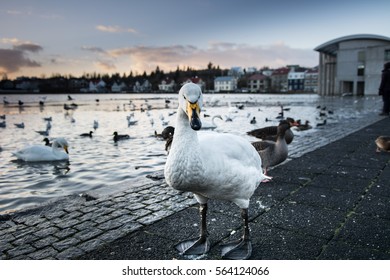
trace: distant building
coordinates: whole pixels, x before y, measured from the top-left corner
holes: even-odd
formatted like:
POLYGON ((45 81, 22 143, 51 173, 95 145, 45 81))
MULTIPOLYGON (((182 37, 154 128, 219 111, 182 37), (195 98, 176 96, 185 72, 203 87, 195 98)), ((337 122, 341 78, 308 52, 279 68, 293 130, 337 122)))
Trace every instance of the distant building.
POLYGON ((126 91, 126 87, 127 87, 125 83, 123 82, 120 83, 114 82, 112 86, 111 87, 111 92, 116 93, 120 93, 126 91))
POLYGON ((190 82, 197 84, 200 87, 203 92, 205 91, 206 85, 206 84, 201 78, 197 77, 191 77, 193 78, 189 78, 185 79, 183 83, 181 84, 183 85, 187 83, 191 83, 190 82))
POLYGON ((254 74, 248 78, 248 83, 249 91, 253 93, 258 92, 268 92, 269 90, 270 81, 269 77, 266 76, 262 74, 254 74))
POLYGON ((344 94, 363 95, 377 95, 381 77, 381 71, 385 63, 390 61, 390 37, 367 34, 359 34, 341 37, 327 42, 315 48, 319 53, 319 76, 318 93, 321 95, 340 95, 344 94))
POLYGON ((305 73, 306 72, 297 70, 299 71, 290 70, 290 71, 287 76, 288 82, 288 91, 291 92, 303 92, 304 90, 305 73))
POLYGON ((221 77, 217 77, 214 81, 214 88, 215 92, 232 92, 236 91, 237 87, 237 80, 235 77, 229 76, 223 76, 221 77))
POLYGON ((314 68, 306 70, 305 75, 304 86, 304 90, 305 92, 316 93, 318 92, 318 68, 314 68))
POLYGON ((290 71, 290 69, 286 67, 281 68, 276 69, 272 72, 271 79, 271 91, 274 92, 287 92, 288 88, 288 74, 290 71))
POLYGON ((161 82, 158 86, 159 90, 163 92, 174 92, 176 88, 176 84, 174 80, 167 77, 163 80, 161 82))
POLYGON ((146 79, 142 81, 136 81, 135 85, 133 87, 133 91, 139 93, 151 92, 152 90, 152 86, 150 82, 146 79))

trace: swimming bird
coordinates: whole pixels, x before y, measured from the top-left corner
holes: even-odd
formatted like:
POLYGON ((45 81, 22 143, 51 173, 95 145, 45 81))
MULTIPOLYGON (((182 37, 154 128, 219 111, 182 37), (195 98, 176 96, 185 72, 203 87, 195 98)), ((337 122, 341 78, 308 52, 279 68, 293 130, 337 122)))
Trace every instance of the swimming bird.
POLYGON ((45 146, 47 146, 51 147, 52 145, 52 144, 48 138, 46 136, 43 140, 44 143, 45 141, 45 146))
POLYGON ((79 135, 82 137, 88 137, 92 138, 93 131, 88 132, 90 133, 83 133, 79 135))
POLYGON ((157 134, 156 130, 155 132, 155 136, 158 137, 160 137, 165 140, 166 140, 165 149, 168 153, 169 153, 171 146, 174 134, 175 128, 171 126, 167 126, 162 132, 161 134, 157 134))
MULTIPOLYGON (((277 141, 277 134, 278 126, 269 126, 261 128, 252 130, 248 132, 247 133, 247 134, 263 140, 277 141)), ((290 128, 291 126, 295 126, 299 124, 293 119, 291 118, 286 118, 286 120, 279 121, 279 125, 285 123, 289 125, 290 127, 286 130, 285 135, 286 143, 289 144, 293 141, 294 135, 290 128)))
POLYGON ((93 127, 95 131, 99 126, 99 124, 97 120, 94 120, 93 123, 93 127))
POLYGON ((176 190, 193 192, 200 205, 201 222, 200 231, 200 237, 179 243, 176 247, 181 253, 189 255, 197 255, 207 253, 211 247, 208 237, 206 217, 207 209, 207 203, 209 199, 217 199, 230 201, 234 203, 240 208, 244 226, 244 233, 241 239, 222 245, 222 257, 233 259, 246 259, 250 257, 252 249, 249 230, 248 217, 249 200, 260 182, 268 177, 263 174, 261 166, 261 159, 252 145, 245 139, 239 136, 225 133, 205 132, 197 132, 202 126, 199 116, 202 108, 203 98, 202 91, 198 85, 191 83, 186 83, 180 90, 178 96, 179 106, 177 112, 176 126, 171 148, 165 166, 164 174, 167 184, 176 190))
POLYGON ((379 136, 375 141, 377 147, 376 151, 379 152, 383 151, 390 152, 390 136, 379 136))
POLYGON ((19 159, 28 162, 56 161, 65 160, 69 160, 68 149, 68 143, 64 138, 60 137, 53 140, 52 147, 39 145, 35 145, 29 146, 12 154, 19 159))
POLYGON ((130 139, 130 136, 126 134, 126 135, 117 134, 119 133, 116 131, 112 134, 114 135, 113 139, 115 143, 116 142, 122 140, 130 139))
POLYGON ((52 117, 51 116, 49 117, 44 117, 43 120, 46 121, 51 122, 52 121, 52 117))
POLYGON ((4 121, 0 122, 0 126, 1 128, 5 128, 6 127, 6 123, 7 122, 4 121))
POLYGON ((43 136, 49 136, 50 130, 46 129, 48 130, 40 131, 34 131, 37 133, 43 136))
POLYGON ((310 123, 307 119, 304 124, 301 124, 300 120, 297 121, 298 125, 297 124, 296 128, 298 131, 302 131, 307 130, 312 128, 312 126, 308 123, 310 123))
POLYGON ((18 128, 25 128, 24 122, 20 123, 14 123, 14 125, 18 128))
POLYGON ((23 106, 24 102, 23 103, 20 99, 18 102, 19 107, 20 106, 23 106))
POLYGON ((165 127, 161 133, 162 134, 158 134, 156 130, 155 133, 155 137, 160 137, 165 140, 171 137, 173 137, 175 128, 171 126, 166 126, 168 127, 165 127))
POLYGON ((3 104, 5 105, 9 105, 9 102, 5 96, 3 98, 3 104))
POLYGON ((0 115, 0 119, 6 120, 4 119, 6 119, 6 115, 4 114, 2 115, 0 115))
POLYGON ((290 127, 288 123, 283 122, 277 126, 277 137, 276 142, 267 140, 254 142, 251 144, 254 146, 261 158, 263 170, 264 174, 266 174, 269 167, 275 166, 281 163, 287 159, 288 153, 288 148, 285 137, 286 132, 290 127))
POLYGON ((203 122, 202 125, 201 129, 204 130, 213 130, 217 128, 217 126, 215 122, 216 117, 217 118, 223 120, 222 116, 220 115, 216 115, 212 117, 211 122, 212 123, 208 122, 203 122))
POLYGON ((256 122, 257 122, 255 117, 254 116, 250 122, 250 124, 256 124, 256 122))

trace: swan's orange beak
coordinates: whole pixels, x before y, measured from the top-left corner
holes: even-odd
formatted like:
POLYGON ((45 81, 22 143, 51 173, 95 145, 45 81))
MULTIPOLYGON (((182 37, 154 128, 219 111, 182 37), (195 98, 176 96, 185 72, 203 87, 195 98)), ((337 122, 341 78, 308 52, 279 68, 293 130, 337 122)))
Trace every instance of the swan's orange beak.
POLYGON ((201 121, 199 117, 200 113, 200 107, 198 103, 199 102, 193 103, 187 102, 187 113, 190 123, 192 129, 195 130, 199 130, 201 127, 202 126, 201 121))

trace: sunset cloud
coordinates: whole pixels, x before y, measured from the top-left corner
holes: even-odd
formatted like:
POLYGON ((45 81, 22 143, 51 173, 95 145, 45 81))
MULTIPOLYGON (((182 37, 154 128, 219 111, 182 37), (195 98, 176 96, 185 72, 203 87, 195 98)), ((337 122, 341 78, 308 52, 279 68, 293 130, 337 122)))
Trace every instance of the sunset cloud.
POLYGON ((225 42, 213 42, 206 48, 200 48, 190 45, 179 45, 155 47, 147 46, 138 46, 107 50, 106 53, 112 58, 125 57, 129 58, 130 63, 129 67, 134 70, 149 72, 155 70, 156 66, 165 71, 175 70, 178 66, 183 67, 189 66, 196 69, 204 69, 210 61, 215 65, 219 65, 222 68, 229 68, 233 66, 252 67, 259 67, 267 66, 276 68, 291 64, 297 64, 310 67, 317 65, 317 55, 312 49, 298 49, 290 47, 283 43, 279 42, 271 45, 263 46, 254 46, 243 44, 237 44, 225 42))
POLYGON ((6 73, 13 73, 18 71, 23 67, 39 67, 42 65, 41 64, 33 60, 32 60, 25 56, 25 52, 23 50, 13 49, 0 49, 0 72, 1 74, 6 73))
POLYGON ((112 26, 98 25, 97 24, 96 29, 103 32, 114 33, 132 33, 136 34, 137 32, 135 29, 131 28, 123 28, 119 26, 112 26))

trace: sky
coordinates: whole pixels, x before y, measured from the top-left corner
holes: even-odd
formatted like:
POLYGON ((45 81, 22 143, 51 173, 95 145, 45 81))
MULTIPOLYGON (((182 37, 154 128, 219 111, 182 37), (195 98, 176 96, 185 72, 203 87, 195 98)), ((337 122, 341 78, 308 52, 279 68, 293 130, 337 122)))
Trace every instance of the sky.
POLYGON ((57 1, 51 0, 0 0, 0 80, 5 74, 12 79, 21 76, 49 77, 54 74, 69 75, 78 77, 86 73, 116 73, 128 75, 131 71, 135 74, 149 73, 158 67, 166 72, 189 67, 196 69, 206 69, 209 62, 224 69, 238 66, 244 68, 253 67, 260 68, 265 66, 276 68, 291 64, 298 64, 305 67, 313 67, 318 65, 319 56, 314 48, 328 41, 344 36, 356 34, 372 34, 390 37, 390 0, 384 0, 322 0, 268 1, 262 0, 116 0, 105 1, 97 0, 90 1, 78 0, 57 1))

